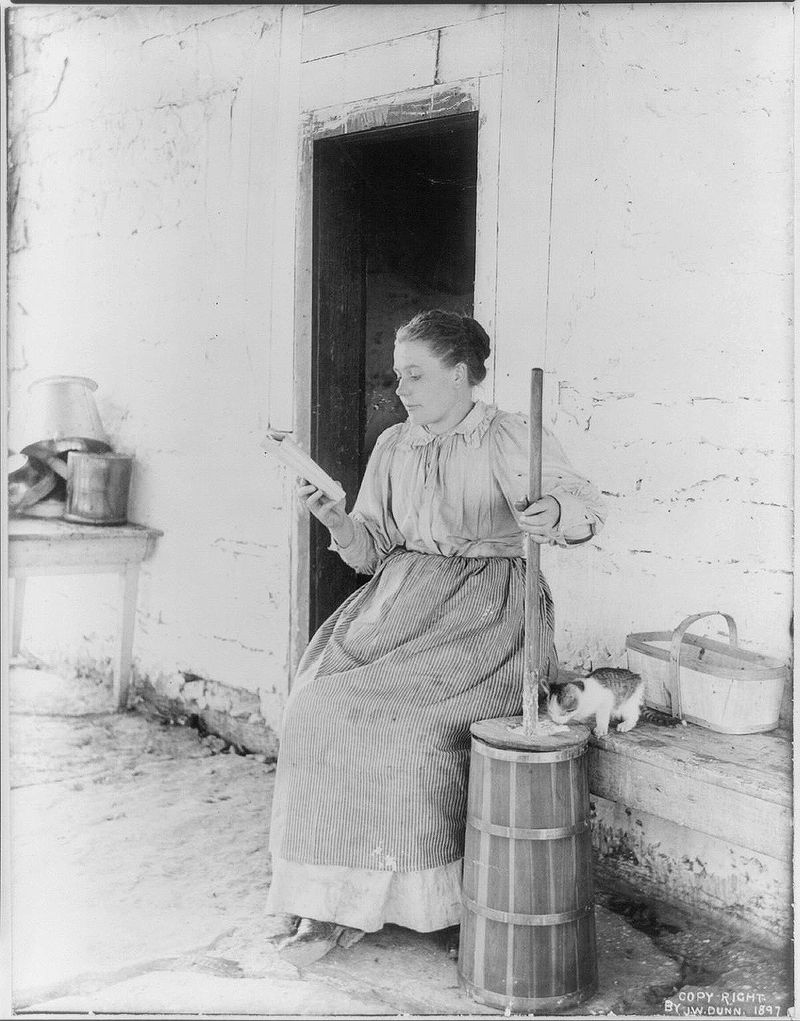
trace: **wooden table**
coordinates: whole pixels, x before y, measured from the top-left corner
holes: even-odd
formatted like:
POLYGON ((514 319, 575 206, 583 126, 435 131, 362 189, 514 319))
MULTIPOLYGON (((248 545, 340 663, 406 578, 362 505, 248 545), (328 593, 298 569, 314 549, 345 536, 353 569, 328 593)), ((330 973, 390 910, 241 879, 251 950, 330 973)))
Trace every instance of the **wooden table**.
POLYGON ((100 526, 70 523, 60 519, 42 519, 31 517, 11 517, 8 524, 8 550, 9 576, 14 579, 14 605, 12 629, 12 657, 19 655, 22 635, 26 579, 31 576, 73 575, 95 573, 119 574, 121 583, 121 618, 114 663, 113 688, 117 709, 126 708, 130 679, 140 563, 152 553, 157 538, 164 534, 159 530, 136 524, 100 526))

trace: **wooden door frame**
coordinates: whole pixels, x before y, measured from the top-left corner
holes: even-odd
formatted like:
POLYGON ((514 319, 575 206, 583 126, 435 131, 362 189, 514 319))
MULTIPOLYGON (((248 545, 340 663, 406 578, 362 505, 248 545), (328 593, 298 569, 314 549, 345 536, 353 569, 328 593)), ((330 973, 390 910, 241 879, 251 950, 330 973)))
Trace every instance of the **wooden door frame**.
MULTIPOLYGON (((313 344, 313 229, 313 144, 320 139, 378 128, 389 128, 467 113, 478 113, 478 172, 476 222, 475 314, 492 334, 495 318, 496 262, 496 235, 498 208, 501 76, 497 74, 441 86, 434 86, 308 112, 301 116, 299 140, 295 245, 293 426, 299 442, 308 450, 311 437, 311 391, 313 344)), ((310 548, 307 514, 295 504, 292 514, 290 600, 289 688, 309 638, 310 548)), ((483 387, 483 395, 490 400, 493 395, 493 364, 483 387)))

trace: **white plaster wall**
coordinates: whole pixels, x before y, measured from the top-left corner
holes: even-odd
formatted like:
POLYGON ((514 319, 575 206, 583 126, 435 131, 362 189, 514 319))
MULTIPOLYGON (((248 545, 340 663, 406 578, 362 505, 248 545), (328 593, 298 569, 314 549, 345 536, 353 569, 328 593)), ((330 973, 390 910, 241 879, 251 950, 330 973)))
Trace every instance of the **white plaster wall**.
MULTIPOLYGON (((271 259, 271 149, 280 39, 281 7, 25 7, 9 13, 12 50, 9 93, 15 208, 11 223, 10 290, 10 443, 20 436, 25 388, 32 379, 55 373, 85 374, 97 380, 99 410, 115 448, 137 456, 129 518, 164 530, 156 554, 143 568, 134 656, 140 671, 174 688, 183 671, 262 693, 263 713, 275 724, 284 689, 288 631, 289 522, 283 484, 258 447, 268 421, 268 318, 271 259)), ((112 580, 32 584, 26 638, 30 648, 45 655, 89 642, 103 652, 114 629, 116 591, 112 580)))
MULTIPOLYGON (((559 614, 559 650, 563 658, 588 656, 595 663, 624 662, 624 638, 631 631, 669 630, 688 614, 721 608, 735 616, 744 646, 785 659, 791 651, 793 331, 792 322, 792 133, 793 13, 789 4, 562 5, 560 17, 546 360, 546 414, 571 457, 607 494, 609 523, 592 546, 548 552, 542 560, 553 587, 559 614)), ((498 400, 509 407, 526 407, 524 375, 498 380, 498 400)), ((720 617, 697 630, 727 634, 720 617)), ((517 342, 519 364, 527 364, 522 343, 517 342)))
MULTIPOLYGON (((13 148, 10 283, 10 436, 18 435, 26 383, 56 371, 96 378, 100 411, 117 447, 138 457, 130 517, 165 530, 156 555, 144 568, 135 654, 140 671, 175 691, 182 671, 260 693, 266 721, 276 726, 287 681, 291 517, 287 490, 259 451, 258 441, 270 418, 268 395, 284 403, 293 383, 288 367, 272 381, 269 345, 271 323, 289 322, 291 287, 270 288, 292 251, 291 191, 292 150, 277 134, 294 123, 285 99, 296 85, 279 52, 294 52, 281 23, 289 8, 255 7, 21 8, 11 12, 10 122, 13 148)), ((560 11, 545 354, 547 417, 573 459, 608 495, 610 522, 594 544, 568 551, 545 551, 544 566, 559 602, 559 650, 566 661, 622 662, 627 632, 671 628, 686 614, 718 607, 734 614, 746 646, 783 657, 790 655, 792 362, 791 145, 792 10, 789 4, 562 5, 560 11)), ((35 651, 87 644, 102 651, 113 629, 114 587, 94 581, 39 587, 29 643, 35 651)), ((503 407, 525 409, 529 340, 517 335, 496 338, 509 372, 496 377, 496 398, 503 407)))

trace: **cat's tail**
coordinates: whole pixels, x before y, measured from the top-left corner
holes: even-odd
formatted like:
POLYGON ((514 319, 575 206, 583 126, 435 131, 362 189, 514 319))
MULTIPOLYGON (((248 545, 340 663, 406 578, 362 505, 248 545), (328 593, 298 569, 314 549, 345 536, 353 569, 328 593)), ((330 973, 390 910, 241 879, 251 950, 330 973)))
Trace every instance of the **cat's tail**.
POLYGON ((680 725, 682 721, 678 718, 645 705, 640 712, 640 718, 657 726, 670 727, 675 727, 680 725))

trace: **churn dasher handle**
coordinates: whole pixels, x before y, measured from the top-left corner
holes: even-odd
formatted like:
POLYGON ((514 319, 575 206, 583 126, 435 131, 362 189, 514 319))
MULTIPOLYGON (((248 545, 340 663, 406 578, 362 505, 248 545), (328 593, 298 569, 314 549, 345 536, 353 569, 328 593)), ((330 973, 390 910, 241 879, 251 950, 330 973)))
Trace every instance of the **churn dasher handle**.
MULTIPOLYGON (((523 732, 526 737, 532 737, 538 731, 538 703, 541 668, 541 640, 539 614, 540 547, 527 532, 525 538, 525 620, 523 698, 523 732)), ((542 471, 542 409, 543 369, 534 367, 531 371, 530 392, 528 504, 534 503, 541 498, 542 471)))

